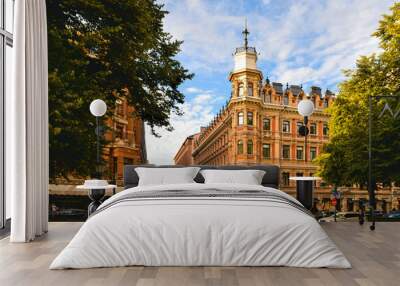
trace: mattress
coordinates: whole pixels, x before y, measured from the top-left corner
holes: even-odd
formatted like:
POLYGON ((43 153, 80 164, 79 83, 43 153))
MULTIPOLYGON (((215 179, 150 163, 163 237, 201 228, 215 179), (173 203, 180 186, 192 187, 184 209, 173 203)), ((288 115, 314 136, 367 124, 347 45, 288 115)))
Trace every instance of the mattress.
POLYGON ((311 267, 350 268, 350 263, 312 216, 297 200, 283 192, 273 188, 252 185, 230 184, 194 184, 183 184, 135 187, 123 191, 106 200, 84 224, 75 236, 50 265, 50 269, 110 267, 141 265, 148 266, 276 266, 311 267))

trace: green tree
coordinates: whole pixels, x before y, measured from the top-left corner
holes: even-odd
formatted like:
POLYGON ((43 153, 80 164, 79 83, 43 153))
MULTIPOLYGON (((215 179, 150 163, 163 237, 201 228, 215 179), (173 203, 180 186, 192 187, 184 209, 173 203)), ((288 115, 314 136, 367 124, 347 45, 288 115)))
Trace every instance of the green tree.
POLYGON ((164 127, 171 130, 170 119, 171 113, 181 114, 179 104, 184 102, 184 95, 177 89, 183 82, 193 76, 175 59, 182 42, 174 40, 163 28, 163 19, 167 12, 155 0, 47 0, 49 63, 49 108, 50 178, 62 176, 75 172, 81 175, 88 175, 93 171, 95 163, 95 145, 94 120, 88 109, 91 101, 96 98, 102 98, 112 110, 117 96, 126 96, 130 104, 135 107, 136 115, 143 119, 151 128, 154 134, 154 127, 164 127))
MULTIPOLYGON (((400 90, 400 4, 396 3, 391 9, 392 13, 383 17, 377 30, 374 34, 380 41, 381 53, 368 56, 363 56, 358 59, 355 69, 345 71, 346 80, 339 85, 339 92, 334 105, 327 111, 331 114, 330 127, 330 142, 324 146, 322 154, 316 160, 319 166, 319 174, 329 183, 336 185, 344 185, 357 184, 362 186, 367 184, 368 178, 368 134, 369 96, 386 95, 398 95, 400 90)), ((399 107, 400 98, 373 100, 372 112, 373 124, 372 140, 373 144, 373 178, 375 182, 385 183, 400 182, 400 114, 396 119, 388 114, 379 117, 386 101, 395 112, 399 107)))

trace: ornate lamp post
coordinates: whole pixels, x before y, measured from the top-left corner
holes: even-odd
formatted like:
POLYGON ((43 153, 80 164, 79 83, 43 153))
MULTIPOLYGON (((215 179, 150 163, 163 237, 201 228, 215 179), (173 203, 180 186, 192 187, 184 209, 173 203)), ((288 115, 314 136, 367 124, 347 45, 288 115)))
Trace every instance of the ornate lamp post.
MULTIPOLYGON (((313 185, 315 180, 320 178, 312 177, 302 176, 300 177, 291 177, 288 179, 296 181, 296 197, 307 209, 311 210, 314 204, 313 197, 313 185)), ((307 99, 299 101, 298 108, 298 113, 304 117, 304 123, 299 129, 299 134, 305 137, 305 162, 307 162, 307 136, 309 132, 307 125, 308 125, 308 117, 312 114, 314 110, 314 106, 313 102, 307 99)))
POLYGON ((298 113, 304 117, 304 122, 302 126, 300 127, 299 131, 300 135, 304 136, 305 138, 304 143, 305 141, 305 162, 307 162, 307 135, 309 134, 308 123, 308 117, 311 116, 314 110, 314 105, 312 101, 307 99, 304 99, 299 102, 297 109, 298 107, 298 113))
POLYGON ((106 103, 102 100, 100 99, 96 99, 91 102, 90 107, 90 111, 92 115, 96 117, 96 126, 97 146, 97 155, 96 159, 97 165, 96 171, 96 175, 100 180, 101 175, 100 168, 100 132, 101 134, 100 128, 100 124, 99 122, 101 117, 106 113, 107 109, 106 103))

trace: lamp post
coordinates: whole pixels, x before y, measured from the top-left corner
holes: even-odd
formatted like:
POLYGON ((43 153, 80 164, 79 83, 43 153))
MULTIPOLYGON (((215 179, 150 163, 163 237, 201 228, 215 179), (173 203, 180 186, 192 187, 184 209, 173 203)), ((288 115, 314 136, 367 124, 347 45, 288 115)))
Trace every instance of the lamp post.
POLYGON ((309 134, 308 123, 308 117, 313 113, 314 109, 314 105, 312 101, 307 99, 304 99, 299 102, 297 109, 298 107, 298 113, 304 117, 304 124, 300 127, 299 131, 300 135, 304 136, 305 138, 304 143, 305 141, 305 162, 307 162, 307 135, 309 134))
POLYGON ((92 115, 96 117, 96 125, 97 145, 97 156, 96 160, 97 164, 96 172, 96 176, 100 179, 101 175, 100 168, 100 132, 101 134, 100 127, 100 117, 101 117, 106 113, 107 109, 106 103, 102 100, 100 99, 96 99, 91 102, 90 107, 90 111, 92 115))
MULTIPOLYGON (((303 176, 297 177, 298 176, 288 178, 296 181, 296 197, 308 210, 312 209, 313 205, 313 189, 314 181, 320 178, 314 177, 303 176)), ((305 162, 307 162, 307 136, 309 132, 307 125, 308 125, 308 117, 312 114, 314 109, 314 105, 312 101, 306 99, 299 102, 298 107, 298 111, 300 115, 304 116, 304 123, 299 129, 299 134, 305 137, 305 162)))

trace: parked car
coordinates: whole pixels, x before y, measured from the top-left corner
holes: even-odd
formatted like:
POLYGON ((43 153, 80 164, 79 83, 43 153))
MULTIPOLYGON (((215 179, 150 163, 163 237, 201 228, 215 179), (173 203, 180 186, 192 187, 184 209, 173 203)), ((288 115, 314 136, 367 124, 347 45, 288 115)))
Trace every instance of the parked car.
POLYGON ((400 220, 400 212, 396 212, 398 213, 394 213, 388 214, 388 218, 399 218, 400 220))
MULTIPOLYGON (((336 221, 358 221, 359 219, 359 213, 355 212, 337 212, 336 217, 336 221)), ((335 221, 335 217, 334 215, 330 215, 332 216, 325 217, 318 220, 320 222, 333 222, 335 221)))
POLYGON ((389 212, 389 213, 385 215, 385 217, 390 218, 400 218, 400 211, 393 211, 389 212))

